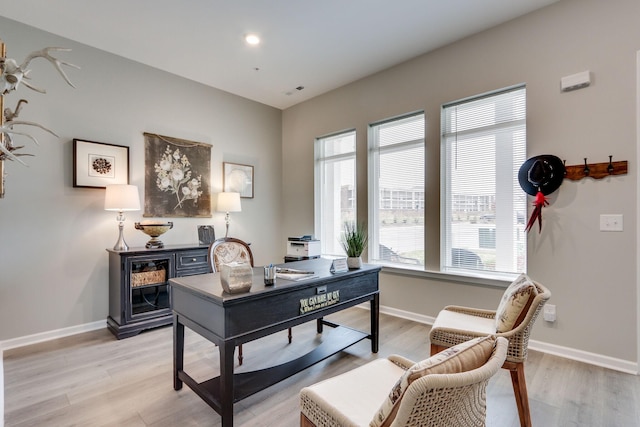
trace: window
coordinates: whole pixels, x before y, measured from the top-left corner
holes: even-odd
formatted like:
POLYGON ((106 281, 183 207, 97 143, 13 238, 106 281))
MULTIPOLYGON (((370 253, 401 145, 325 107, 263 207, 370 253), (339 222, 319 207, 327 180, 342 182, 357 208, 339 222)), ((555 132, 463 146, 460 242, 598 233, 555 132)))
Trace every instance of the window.
POLYGON ((370 125, 369 133, 369 261, 391 264, 401 264, 424 265, 424 178, 425 174, 424 161, 425 151, 424 144, 425 122, 423 112, 406 116, 370 125))
POLYGON ((526 271, 526 234, 524 230, 524 220, 526 213, 526 195, 518 185, 518 171, 526 156, 526 87, 520 86, 498 92, 448 104, 442 107, 442 179, 441 183, 442 211, 441 267, 443 271, 486 270, 498 273, 515 273, 526 271))
POLYGON ((315 139, 315 188, 314 192, 315 202, 315 235, 321 242, 321 254, 326 255, 344 255, 344 251, 339 242, 339 237, 345 221, 354 221, 356 217, 356 134, 354 130, 315 139))

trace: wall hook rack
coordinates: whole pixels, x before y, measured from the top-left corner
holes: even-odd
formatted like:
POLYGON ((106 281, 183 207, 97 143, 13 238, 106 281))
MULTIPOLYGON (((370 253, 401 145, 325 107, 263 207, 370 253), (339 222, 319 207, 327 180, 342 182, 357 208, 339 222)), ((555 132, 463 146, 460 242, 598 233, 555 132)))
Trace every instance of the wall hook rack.
POLYGON ((571 180, 576 181, 588 177, 596 179, 601 179, 607 176, 614 175, 625 175, 628 171, 628 161, 612 161, 612 157, 610 154, 608 162, 598 163, 587 163, 587 158, 584 158, 584 164, 565 166, 565 178, 571 180))

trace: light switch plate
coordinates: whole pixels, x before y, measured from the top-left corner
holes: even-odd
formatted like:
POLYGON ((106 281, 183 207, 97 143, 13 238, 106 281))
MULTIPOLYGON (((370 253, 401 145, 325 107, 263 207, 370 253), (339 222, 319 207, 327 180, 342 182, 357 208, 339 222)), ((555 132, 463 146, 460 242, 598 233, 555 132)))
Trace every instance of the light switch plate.
POLYGON ((623 214, 600 214, 600 231, 623 231, 623 214))

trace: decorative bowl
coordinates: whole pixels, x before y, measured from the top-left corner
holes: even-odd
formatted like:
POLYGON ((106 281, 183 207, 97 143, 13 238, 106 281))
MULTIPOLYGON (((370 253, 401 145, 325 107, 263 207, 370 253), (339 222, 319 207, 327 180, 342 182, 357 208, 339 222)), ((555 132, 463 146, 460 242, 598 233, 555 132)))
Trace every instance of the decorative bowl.
POLYGON ((146 243, 145 247, 149 249, 150 248, 164 248, 164 243, 157 238, 169 230, 173 227, 173 222, 162 223, 158 223, 144 222, 140 223, 136 222, 135 224, 135 228, 140 230, 152 238, 146 243))

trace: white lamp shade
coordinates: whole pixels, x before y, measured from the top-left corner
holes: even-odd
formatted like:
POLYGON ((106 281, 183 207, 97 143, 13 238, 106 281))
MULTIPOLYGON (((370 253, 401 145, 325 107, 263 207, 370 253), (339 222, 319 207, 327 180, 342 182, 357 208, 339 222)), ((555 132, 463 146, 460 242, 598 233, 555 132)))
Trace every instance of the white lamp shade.
POLYGON ((135 211, 140 210, 140 203, 138 187, 134 185, 117 184, 119 185, 108 185, 106 189, 104 209, 111 211, 135 211))
POLYGON ((218 194, 217 205, 217 212, 240 212, 241 208, 240 193, 234 192, 223 192, 218 194))

